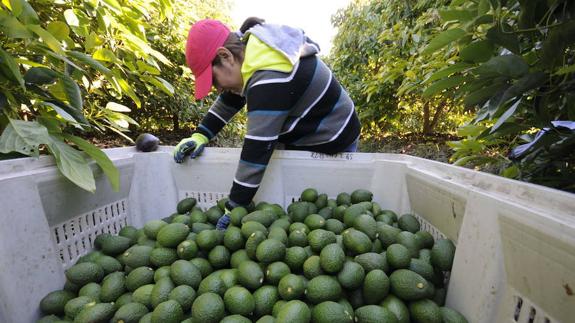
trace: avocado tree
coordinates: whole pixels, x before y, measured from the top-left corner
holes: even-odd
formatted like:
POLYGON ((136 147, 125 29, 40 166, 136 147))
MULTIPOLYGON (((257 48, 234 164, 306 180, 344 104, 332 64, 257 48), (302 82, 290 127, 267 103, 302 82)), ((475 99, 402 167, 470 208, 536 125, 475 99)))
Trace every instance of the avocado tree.
MULTIPOLYGON (((125 134, 130 125, 138 125, 127 113, 141 108, 148 98, 161 94, 170 97, 174 94, 174 87, 165 75, 175 64, 152 44, 159 37, 154 28, 164 23, 168 25, 182 12, 192 15, 188 8, 175 10, 171 0, 126 0, 38 1, 31 4, 25 0, 2 0, 0 7, 0 158, 11 158, 17 156, 37 156, 41 153, 52 154, 61 173, 77 185, 89 191, 95 191, 95 180, 89 165, 93 159, 103 170, 115 190, 119 187, 119 172, 102 151, 80 136, 91 131, 111 131, 130 140, 125 134)), ((167 34, 176 34, 181 39, 186 30, 176 29, 167 34)), ((204 11, 194 13, 199 15, 210 11, 203 9, 215 7, 196 5, 204 11)), ((179 59, 176 64, 183 64, 179 59)))
POLYGON ((461 116, 463 112, 458 100, 451 96, 436 96, 424 93, 421 84, 436 70, 446 66, 446 60, 430 60, 418 54, 418 50, 428 39, 437 33, 440 23, 436 8, 450 2, 446 0, 425 0, 413 1, 388 0, 386 1, 355 1, 346 8, 333 17, 333 23, 338 29, 330 59, 337 76, 349 91, 358 109, 364 130, 364 137, 371 132, 386 130, 396 132, 419 132, 425 134, 430 134, 438 130, 445 131, 455 127, 453 116, 461 116))
POLYGON ((431 60, 452 59, 450 65, 432 75, 426 84, 426 92, 453 95, 463 100, 465 105, 476 112, 474 119, 458 131, 465 139, 451 143, 455 151, 454 159, 458 165, 473 164, 479 166, 499 164, 503 175, 570 191, 575 191, 575 61, 575 2, 567 0, 484 0, 471 1, 455 0, 448 6, 437 11, 442 19, 441 32, 421 50, 421 54, 431 60))
POLYGON ((174 1, 172 5, 173 15, 168 19, 162 19, 158 16, 151 20, 148 35, 151 45, 166 56, 173 64, 169 66, 162 66, 161 70, 155 72, 173 86, 173 93, 159 90, 148 83, 135 83, 136 92, 142 96, 142 104, 140 108, 132 110, 131 116, 138 122, 141 130, 156 131, 160 130, 167 131, 173 130, 178 131, 189 123, 198 124, 214 97, 196 101, 193 96, 194 79, 185 61, 185 44, 190 24, 203 18, 217 19, 231 26, 229 15, 230 5, 227 0, 207 1, 194 0, 174 1))

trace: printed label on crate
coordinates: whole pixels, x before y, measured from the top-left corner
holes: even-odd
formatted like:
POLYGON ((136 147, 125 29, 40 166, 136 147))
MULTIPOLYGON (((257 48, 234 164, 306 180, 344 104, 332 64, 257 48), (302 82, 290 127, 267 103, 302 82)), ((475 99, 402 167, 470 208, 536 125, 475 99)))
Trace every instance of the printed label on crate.
POLYGON ((339 153, 331 155, 322 153, 315 152, 311 152, 310 154, 311 158, 315 159, 326 160, 336 160, 340 159, 347 160, 353 160, 353 154, 351 153, 339 153))

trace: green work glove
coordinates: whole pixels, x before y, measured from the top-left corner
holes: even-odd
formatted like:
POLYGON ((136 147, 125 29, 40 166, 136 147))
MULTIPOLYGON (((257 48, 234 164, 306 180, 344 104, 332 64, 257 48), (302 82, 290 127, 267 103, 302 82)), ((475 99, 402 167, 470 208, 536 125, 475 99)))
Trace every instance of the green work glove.
POLYGON ((210 140, 204 135, 200 133, 194 133, 191 137, 181 140, 175 148, 173 153, 173 157, 176 163, 182 163, 185 157, 189 154, 192 160, 201 154, 205 146, 210 140))

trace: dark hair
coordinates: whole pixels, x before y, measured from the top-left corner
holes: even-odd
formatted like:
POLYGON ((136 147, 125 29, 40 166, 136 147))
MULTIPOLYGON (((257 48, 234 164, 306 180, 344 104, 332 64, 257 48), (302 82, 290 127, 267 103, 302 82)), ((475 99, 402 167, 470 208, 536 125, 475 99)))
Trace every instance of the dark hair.
MULTIPOLYGON (((223 47, 229 50, 237 61, 243 62, 244 54, 245 44, 237 33, 231 32, 224 43, 223 47)), ((265 23, 264 19, 256 17, 249 17, 241 24, 240 31, 242 34, 254 26, 265 23)), ((216 55, 216 56, 212 62, 212 65, 220 65, 221 63, 220 57, 216 55)))
POLYGON ((239 30, 240 30, 241 33, 244 33, 251 28, 257 25, 259 25, 265 23, 265 20, 261 18, 255 17, 249 17, 243 22, 239 30))

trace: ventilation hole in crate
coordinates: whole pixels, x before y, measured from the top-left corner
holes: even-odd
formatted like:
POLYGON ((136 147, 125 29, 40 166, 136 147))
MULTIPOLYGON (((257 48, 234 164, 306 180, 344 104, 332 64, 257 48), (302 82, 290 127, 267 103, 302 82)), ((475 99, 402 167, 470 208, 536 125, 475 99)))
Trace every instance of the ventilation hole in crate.
POLYGON ((128 212, 129 206, 126 200, 120 200, 97 209, 78 216, 51 228, 53 238, 64 269, 68 268, 76 262, 78 258, 89 252, 93 247, 96 236, 105 233, 117 234, 124 226, 128 225, 128 212))
POLYGON ((421 230, 429 232, 434 238, 435 240, 440 239, 445 239, 446 237, 445 235, 429 222, 426 220, 421 216, 417 214, 413 213, 415 216, 419 221, 421 225, 421 230))
POLYGON ((515 309, 514 316, 513 315, 515 321, 518 322, 519 317, 521 312, 522 304, 523 306, 523 301, 521 297, 516 297, 516 305, 515 309))
POLYGON ((58 244, 60 243, 60 237, 58 231, 59 230, 54 230, 54 239, 57 245, 58 244))
POLYGON ((532 307, 531 307, 529 315, 528 323, 533 323, 535 321, 536 315, 536 309, 532 307))
POLYGON ((75 221, 74 221, 70 223, 70 230, 71 236, 72 238, 76 236, 77 226, 75 221))
POLYGON ((545 316, 544 323, 551 323, 550 319, 546 317, 545 316))

